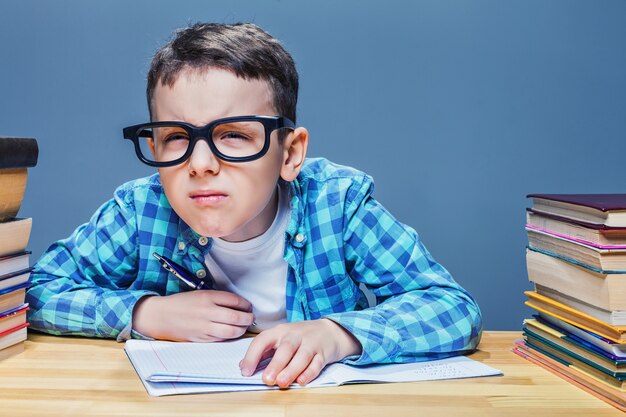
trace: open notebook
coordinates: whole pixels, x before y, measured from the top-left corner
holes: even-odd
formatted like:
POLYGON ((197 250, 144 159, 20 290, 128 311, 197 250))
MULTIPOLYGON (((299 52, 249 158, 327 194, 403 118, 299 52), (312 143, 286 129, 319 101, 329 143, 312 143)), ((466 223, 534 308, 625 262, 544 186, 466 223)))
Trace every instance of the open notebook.
MULTIPOLYGON (((277 389, 277 387, 268 387, 261 381, 262 368, 250 377, 242 377, 238 364, 245 354, 252 338, 246 338, 233 341, 217 343, 190 343, 155 341, 130 340, 125 343, 125 351, 149 394, 155 396, 182 394, 277 389)), ((392 364, 358 367, 337 363, 327 366, 317 378, 305 387, 314 387, 335 386, 351 383, 392 382, 404 382, 502 375, 501 371, 462 356, 440 360, 401 364, 392 364)), ((296 383, 292 388, 301 388, 296 383)))

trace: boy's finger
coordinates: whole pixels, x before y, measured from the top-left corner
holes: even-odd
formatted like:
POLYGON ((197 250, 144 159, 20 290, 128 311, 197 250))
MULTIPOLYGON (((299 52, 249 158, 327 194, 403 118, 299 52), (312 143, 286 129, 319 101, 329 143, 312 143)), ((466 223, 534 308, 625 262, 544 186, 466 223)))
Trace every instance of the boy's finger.
POLYGON ((326 364, 320 354, 316 354, 312 359, 308 367, 297 377, 296 382, 300 385, 304 386, 319 376, 319 375, 326 364))
POLYGON ((240 368, 243 376, 250 376, 253 374, 262 358, 266 356, 267 352, 272 351, 274 348, 275 340, 265 337, 263 333, 257 335, 251 343, 246 353, 240 363, 240 368))
POLYGON ((301 344, 300 348, 293 357, 293 358, 285 368, 280 372, 276 378, 276 384, 282 388, 286 388, 293 383, 296 378, 301 375, 304 370, 308 368, 315 354, 312 350, 303 348, 301 344))
POLYGON ((217 338, 215 339, 225 340, 237 338, 243 335, 247 331, 247 326, 236 326, 213 322, 208 324, 205 333, 207 336, 217 338))
POLYGON ((220 306, 212 311, 209 318, 212 322, 221 323, 229 325, 242 326, 249 326, 253 323, 254 319, 254 315, 252 313, 244 312, 232 308, 222 307, 220 306))
POLYGON ((243 298, 233 293, 228 292, 224 291, 212 291, 212 300, 215 304, 220 306, 233 308, 241 311, 248 312, 252 312, 252 306, 250 302, 243 298))
POLYGON ((267 385, 271 386, 276 384, 276 379, 279 373, 283 371, 291 361, 301 344, 290 341, 283 340, 277 348, 272 359, 263 373, 263 382, 267 385))

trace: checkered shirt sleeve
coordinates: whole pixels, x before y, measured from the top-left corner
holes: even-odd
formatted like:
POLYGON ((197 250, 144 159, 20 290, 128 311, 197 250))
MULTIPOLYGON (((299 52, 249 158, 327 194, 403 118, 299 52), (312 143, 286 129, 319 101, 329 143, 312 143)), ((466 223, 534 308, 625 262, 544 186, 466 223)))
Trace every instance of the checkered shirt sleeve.
POLYGON ((88 223, 80 226, 69 238, 55 242, 37 262, 31 275, 31 286, 26 295, 31 307, 29 318, 31 328, 54 334, 128 338, 130 330, 133 306, 143 296, 156 293, 151 291, 126 289, 137 277, 137 230, 134 210, 116 197, 99 208, 88 223))
POLYGON ((378 305, 359 311, 338 312, 327 316, 351 332, 361 342, 363 349, 361 356, 347 358, 346 363, 360 365, 374 363, 407 362, 441 358, 468 352, 475 348, 479 342, 482 323, 480 311, 475 301, 428 252, 413 229, 399 222, 386 209, 370 196, 372 184, 364 181, 348 192, 356 197, 345 207, 344 226, 344 248, 348 272, 354 281, 364 284, 376 297, 378 305))

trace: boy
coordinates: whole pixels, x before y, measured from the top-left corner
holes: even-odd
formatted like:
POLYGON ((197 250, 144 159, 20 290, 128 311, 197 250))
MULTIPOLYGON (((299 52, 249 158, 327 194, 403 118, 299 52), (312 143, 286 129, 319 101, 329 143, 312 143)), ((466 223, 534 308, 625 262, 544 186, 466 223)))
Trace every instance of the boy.
POLYGON ((372 178, 351 168, 335 165, 323 159, 305 160, 309 134, 305 128, 295 126, 298 77, 292 58, 277 40, 253 24, 197 24, 181 30, 154 56, 148 76, 147 96, 151 123, 124 128, 124 137, 133 141, 139 160, 158 168, 158 174, 121 185, 110 200, 68 238, 54 243, 36 264, 28 294, 31 328, 51 333, 117 338, 118 342, 132 337, 205 342, 234 339, 249 331, 258 333, 240 364, 243 375, 251 375, 262 358, 273 357, 262 375, 266 384, 287 387, 294 381, 304 385, 316 377, 326 364, 341 361, 352 364, 417 361, 465 353, 475 348, 480 338, 481 317, 477 304, 426 251, 414 230, 396 221, 372 196, 372 178), (208 288, 193 291, 152 256, 154 252, 179 264, 182 277, 208 288), (370 308, 358 284, 368 286, 380 304, 370 308))

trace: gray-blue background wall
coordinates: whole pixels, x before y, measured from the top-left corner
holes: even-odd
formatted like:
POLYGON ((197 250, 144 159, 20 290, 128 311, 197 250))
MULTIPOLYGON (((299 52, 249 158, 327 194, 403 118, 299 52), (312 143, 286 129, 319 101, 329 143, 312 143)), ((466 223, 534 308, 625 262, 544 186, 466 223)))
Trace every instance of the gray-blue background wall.
POLYGON ((310 156, 321 156, 362 169, 375 177, 377 198, 402 221, 416 228, 429 250, 480 303, 487 329, 519 329, 523 318, 532 313, 523 304, 523 291, 530 288, 525 270, 525 195, 531 192, 572 193, 626 192, 626 2, 619 0, 591 1, 560 0, 390 1, 90 1, 43 1, 21 0, 0 3, 0 135, 37 137, 40 147, 39 165, 31 170, 21 214, 35 219, 29 248, 37 258, 52 241, 67 236, 109 198, 118 184, 153 172, 136 161, 131 144, 121 138, 121 127, 148 120, 144 94, 146 72, 154 51, 167 40, 174 29, 196 21, 253 21, 281 40, 294 56, 300 73, 299 124, 308 127, 311 133, 310 156))

